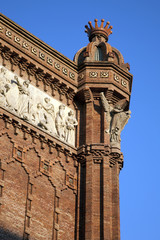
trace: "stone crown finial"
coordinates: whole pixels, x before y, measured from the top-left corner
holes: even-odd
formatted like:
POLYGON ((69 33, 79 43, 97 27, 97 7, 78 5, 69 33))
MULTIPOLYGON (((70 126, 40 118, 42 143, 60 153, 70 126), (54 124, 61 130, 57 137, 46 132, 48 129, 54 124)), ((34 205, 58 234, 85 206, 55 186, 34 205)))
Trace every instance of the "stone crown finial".
POLYGON ((95 26, 94 28, 90 20, 88 23, 90 27, 89 29, 88 25, 85 25, 86 30, 85 31, 88 35, 90 43, 91 42, 93 37, 97 35, 101 35, 102 36, 108 41, 108 37, 111 33, 112 35, 112 30, 111 32, 112 26, 109 27, 110 22, 107 22, 104 28, 104 21, 106 20, 102 19, 101 22, 101 24, 99 28, 98 26, 98 22, 97 24, 98 20, 97 19, 93 20, 95 21, 95 26))

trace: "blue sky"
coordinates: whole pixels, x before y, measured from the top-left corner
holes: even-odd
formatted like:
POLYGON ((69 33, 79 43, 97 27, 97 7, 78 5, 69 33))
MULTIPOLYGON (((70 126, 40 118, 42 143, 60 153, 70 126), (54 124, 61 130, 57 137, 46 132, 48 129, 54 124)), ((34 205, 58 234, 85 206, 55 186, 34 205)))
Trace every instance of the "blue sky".
POLYGON ((104 0, 98 1, 85 0, 77 1, 73 0, 63 1, 46 0, 44 1, 30 0, 26 1, 12 0, 1 1, 0 8, 0 12, 5 15, 48 44, 72 60, 75 53, 82 47, 87 45, 88 41, 84 26, 91 20, 93 22, 96 17, 99 21, 103 18, 110 22, 113 27, 113 33, 109 38, 109 43, 123 54, 125 62, 129 62, 131 67, 130 73, 134 74, 131 102, 130 107, 132 116, 122 134, 122 151, 124 154, 124 167, 120 174, 120 201, 121 223, 121 239, 124 240, 160 240, 160 186, 160 158, 159 154, 160 144, 160 126, 159 122, 160 116, 160 81, 159 70, 160 62, 159 58, 160 52, 160 2, 157 0, 148 1, 141 0, 137 1, 117 0, 108 1, 104 0))

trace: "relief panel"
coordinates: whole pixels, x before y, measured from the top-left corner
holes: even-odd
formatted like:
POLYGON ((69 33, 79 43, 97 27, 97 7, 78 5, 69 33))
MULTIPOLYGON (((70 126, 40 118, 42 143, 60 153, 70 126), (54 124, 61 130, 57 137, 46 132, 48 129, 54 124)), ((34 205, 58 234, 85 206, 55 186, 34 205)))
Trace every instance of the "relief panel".
POLYGON ((65 142, 70 145, 75 146, 75 129, 78 123, 75 117, 75 112, 70 108, 57 100, 52 98, 45 93, 35 87, 31 85, 29 80, 24 80, 5 68, 5 67, 0 66, 0 105, 6 109, 19 117, 24 120, 27 121, 53 136, 65 142))

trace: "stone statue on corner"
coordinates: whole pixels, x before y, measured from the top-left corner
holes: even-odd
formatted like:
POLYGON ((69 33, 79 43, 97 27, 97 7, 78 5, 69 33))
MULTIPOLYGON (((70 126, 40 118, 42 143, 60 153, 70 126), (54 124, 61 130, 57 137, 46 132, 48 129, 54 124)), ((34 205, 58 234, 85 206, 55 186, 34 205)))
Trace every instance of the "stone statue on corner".
POLYGON ((114 146, 120 148, 120 147, 121 137, 120 139, 121 132, 124 128, 128 121, 130 117, 131 111, 124 111, 124 110, 126 106, 126 99, 123 99, 121 100, 112 107, 107 100, 102 91, 100 94, 100 95, 103 107, 104 107, 104 111, 106 112, 106 119, 108 124, 108 128, 106 130, 107 133, 109 133, 111 146, 114 146))

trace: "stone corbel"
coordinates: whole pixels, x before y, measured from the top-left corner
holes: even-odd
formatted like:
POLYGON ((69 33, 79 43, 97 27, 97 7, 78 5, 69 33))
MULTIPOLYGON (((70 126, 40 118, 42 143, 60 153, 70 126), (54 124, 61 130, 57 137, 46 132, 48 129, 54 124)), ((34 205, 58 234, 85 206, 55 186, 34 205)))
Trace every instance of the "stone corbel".
POLYGON ((16 71, 14 70, 14 66, 17 66, 19 64, 20 58, 18 54, 14 52, 11 54, 10 63, 11 61, 11 70, 12 72, 16 71))
POLYGON ((51 85, 52 79, 51 75, 47 73, 46 73, 43 79, 44 89, 45 92, 47 92, 47 86, 51 85))
POLYGON ((62 83, 61 83, 60 87, 58 89, 59 94, 60 98, 60 101, 64 100, 62 98, 62 96, 64 96, 66 94, 68 89, 66 84, 62 83))
POLYGON ((120 151, 119 149, 114 149, 114 150, 111 148, 110 158, 109 163, 110 163, 110 167, 114 167, 112 166, 115 165, 117 163, 119 167, 119 169, 120 171, 123 167, 123 155, 120 151))
POLYGON ((58 79, 54 78, 52 81, 51 87, 52 91, 52 96, 55 96, 55 91, 59 91, 58 90, 61 84, 58 79))
POLYGON ((27 68, 28 76, 29 81, 30 79, 31 81, 30 77, 31 78, 32 75, 33 77, 36 73, 37 69, 35 65, 31 63, 30 63, 27 68))
POLYGON ((3 118, 5 122, 5 128, 8 129, 9 129, 9 124, 13 123, 12 122, 12 120, 8 115, 7 117, 4 113, 3 116, 3 118))
POLYGON ((36 82, 36 86, 39 87, 39 81, 43 81, 43 79, 45 75, 42 69, 38 68, 35 74, 36 82))
POLYGON ((13 120, 12 124, 14 128, 14 134, 17 135, 18 135, 18 131, 16 130, 21 129, 22 125, 17 121, 13 120))
POLYGON ((29 128, 23 125, 22 126, 23 136, 24 140, 27 140, 27 134, 30 134, 30 130, 28 129, 29 128))
POLYGON ((66 158, 66 162, 68 163, 69 161, 69 157, 71 157, 72 156, 69 150, 65 149, 64 150, 64 154, 66 158))
POLYGON ((23 72, 28 70, 27 69, 27 68, 29 64, 27 60, 26 59, 22 57, 19 62, 20 73, 20 77, 23 77, 23 72))
POLYGON ((70 105, 70 101, 73 101, 73 99, 76 93, 75 93, 73 89, 69 88, 66 93, 67 103, 68 107, 70 105))
POLYGON ((41 149, 42 149, 46 148, 44 146, 47 142, 47 141, 44 136, 40 135, 39 137, 41 144, 41 149))
POLYGON ((83 90, 83 95, 85 103, 93 102, 94 101, 92 91, 91 92, 90 88, 87 88, 83 90))
POLYGON ((78 159, 76 154, 72 154, 72 158, 74 161, 74 167, 78 167, 79 164, 78 159))
POLYGON ((30 133, 32 137, 32 141, 35 145, 35 139, 38 139, 39 137, 39 135, 35 132, 37 131, 30 130, 30 133))
POLYGON ((63 151, 62 147, 60 145, 56 144, 57 156, 57 157, 61 158, 61 154, 59 154, 63 152, 63 151))
POLYGON ((53 152, 53 148, 57 147, 56 146, 56 144, 54 142, 48 141, 49 151, 50 154, 54 153, 53 152))
POLYGON ((11 54, 12 54, 9 48, 7 47, 3 47, 1 54, 2 56, 3 61, 2 64, 4 66, 6 66, 6 61, 10 60, 11 54))

